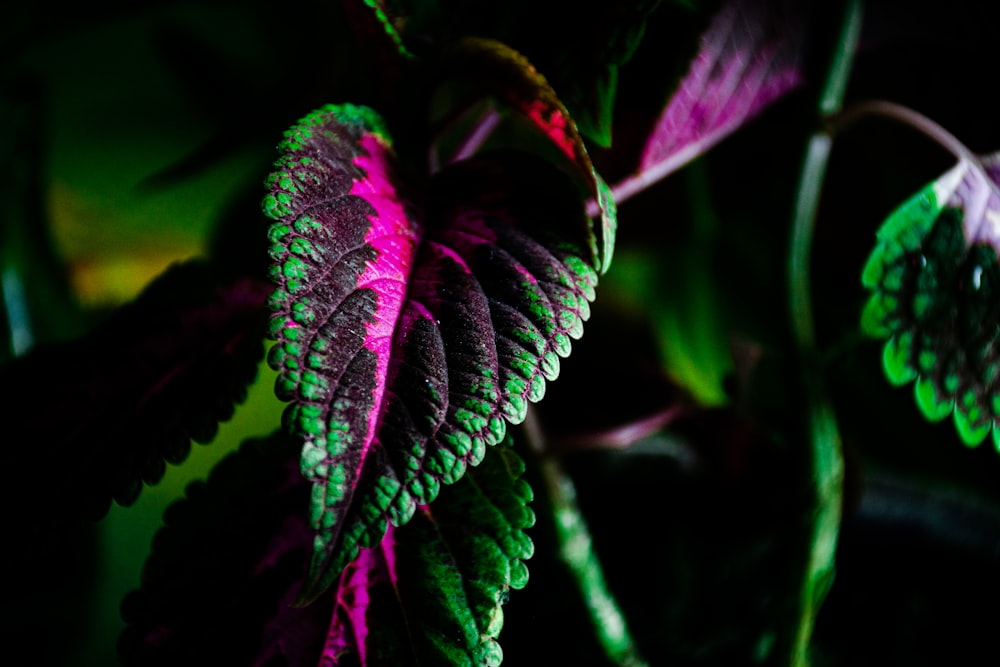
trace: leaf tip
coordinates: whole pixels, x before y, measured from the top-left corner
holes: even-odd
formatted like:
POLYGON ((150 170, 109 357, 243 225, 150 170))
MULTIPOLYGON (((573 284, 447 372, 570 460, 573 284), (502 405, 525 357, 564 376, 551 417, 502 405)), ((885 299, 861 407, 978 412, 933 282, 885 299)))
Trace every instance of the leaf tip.
POLYGON ((921 376, 916 382, 914 386, 915 399, 921 411, 927 420, 933 423, 942 421, 954 410, 954 401, 940 395, 933 378, 921 376))

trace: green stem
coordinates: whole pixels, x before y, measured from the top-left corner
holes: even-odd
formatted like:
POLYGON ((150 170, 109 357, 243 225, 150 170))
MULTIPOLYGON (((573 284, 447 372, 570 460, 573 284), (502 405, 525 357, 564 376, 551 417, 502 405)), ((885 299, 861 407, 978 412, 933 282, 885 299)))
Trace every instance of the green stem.
MULTIPOLYGON (((844 466, 837 423, 823 383, 816 345, 810 290, 810 261, 815 220, 832 142, 830 131, 825 129, 816 132, 810 137, 798 186, 793 214, 789 267, 790 322, 798 353, 806 404, 809 442, 808 465, 811 478, 806 516, 808 551, 800 580, 797 605, 798 621, 791 647, 790 664, 797 666, 809 665, 808 649, 819 608, 832 581, 841 516, 844 466)), ((840 111, 861 26, 861 0, 849 0, 836 48, 818 106, 821 117, 825 118, 840 111)))
POLYGON ((645 667, 648 663, 642 658, 629 630, 624 614, 607 584, 585 519, 577 503, 576 490, 573 481, 557 459, 546 452, 544 445, 545 439, 533 409, 530 405, 523 429, 536 456, 542 478, 554 510, 555 528, 561 556, 577 584, 584 600, 600 644, 610 662, 623 667, 645 667))

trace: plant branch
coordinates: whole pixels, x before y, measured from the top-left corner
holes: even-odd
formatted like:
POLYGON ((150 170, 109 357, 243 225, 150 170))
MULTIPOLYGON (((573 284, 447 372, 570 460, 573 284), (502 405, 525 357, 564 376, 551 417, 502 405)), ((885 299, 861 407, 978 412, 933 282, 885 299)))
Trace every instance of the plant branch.
POLYGON ((897 121, 920 132, 951 153, 958 159, 978 164, 978 157, 952 134, 931 119, 905 106, 883 100, 868 100, 852 104, 844 110, 830 117, 827 124, 830 134, 834 134, 867 116, 881 116, 897 121))
MULTIPOLYGON (((807 665, 809 644, 819 608, 832 582, 842 509, 844 464, 836 419, 822 380, 816 344, 810 292, 810 262, 814 227, 825 173, 832 143, 832 131, 828 128, 816 132, 810 137, 800 177, 793 213, 789 261, 789 288, 790 324, 797 349, 805 394, 809 442, 808 463, 810 474, 809 499, 805 514, 808 550, 800 579, 797 605, 798 621, 788 656, 790 664, 798 666, 807 665)), ((839 37, 818 106, 821 119, 840 111, 860 31, 862 11, 860 0, 848 0, 839 37)))
POLYGON ((631 447, 641 440, 657 433, 690 412, 690 408, 685 405, 672 405, 653 413, 601 431, 578 434, 559 439, 553 439, 546 442, 548 453, 557 453, 572 451, 603 449, 607 450, 616 449, 621 450, 631 447))
MULTIPOLYGON (((711 136, 690 144, 654 166, 634 173, 612 186, 612 195, 616 204, 620 204, 684 167, 703 154, 720 139, 715 136, 711 136)), ((596 200, 590 199, 587 203, 587 212, 590 217, 595 217, 598 213, 598 206, 596 200)))
POLYGON ((555 528, 561 556, 578 586, 596 631, 598 640, 609 660, 622 667, 645 667, 648 663, 642 658, 629 630, 625 617, 606 581, 586 522, 577 503, 575 485, 556 457, 547 454, 544 444, 545 438, 533 407, 529 406, 523 429, 531 449, 535 454, 546 489, 554 510, 555 528))
POLYGON ((470 158, 481 147, 500 124, 502 117, 494 107, 491 106, 481 114, 472 130, 448 162, 456 162, 470 158))
POLYGON ((898 122, 919 132, 953 155, 967 169, 977 174, 980 180, 996 194, 1000 196, 1000 189, 984 168, 983 160, 946 129, 931 119, 914 110, 899 104, 883 100, 868 100, 853 104, 843 111, 830 118, 827 124, 831 135, 841 131, 864 117, 881 116, 898 122))

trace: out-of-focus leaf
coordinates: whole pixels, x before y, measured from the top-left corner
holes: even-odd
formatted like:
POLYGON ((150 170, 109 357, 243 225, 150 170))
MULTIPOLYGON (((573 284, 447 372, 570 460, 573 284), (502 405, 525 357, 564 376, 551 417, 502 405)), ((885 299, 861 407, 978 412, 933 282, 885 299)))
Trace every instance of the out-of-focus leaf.
POLYGON ((612 143, 612 126, 613 112, 618 82, 618 65, 609 65, 595 75, 588 83, 587 89, 578 93, 584 100, 578 107, 574 118, 582 134, 590 139, 599 146, 606 148, 610 147, 612 143))
POLYGON ((527 570, 523 561, 532 555, 533 543, 523 531, 534 523, 534 515, 527 505, 533 491, 521 477, 524 465, 509 447, 491 448, 482 463, 454 485, 444 489, 433 507, 421 506, 411 522, 402 528, 392 528, 380 544, 363 552, 343 571, 336 594, 336 609, 324 653, 329 665, 395 666, 400 665, 499 665, 503 656, 497 638, 504 622, 502 609, 511 588, 520 590, 527 582, 527 570))
MULTIPOLYGON (((150 40, 156 52, 187 98, 197 105, 205 117, 216 119, 225 116, 228 122, 221 124, 212 136, 178 161, 149 176, 141 183, 142 187, 153 189, 168 187, 196 176, 239 151, 248 141, 250 122, 245 119, 232 118, 228 112, 234 100, 244 99, 248 101, 255 95, 259 95, 249 74, 230 58, 213 42, 190 25, 165 19, 152 25, 150 40)), ((257 113, 253 122, 258 125, 262 123, 262 115, 257 113)))
POLYGON ((48 506, 95 516, 104 515, 112 498, 124 506, 134 501, 143 485, 159 482, 167 463, 182 463, 190 450, 191 439, 207 444, 214 436, 219 421, 229 419, 255 375, 263 351, 268 285, 265 281, 219 275, 209 263, 194 261, 175 266, 150 285, 137 299, 83 339, 42 348, 0 369, 1 403, 8 414, 19 415, 4 440, 24 442, 4 449, 2 465, 6 483, 19 486, 12 476, 39 475, 48 506), (26 433, 19 425, 29 425, 26 433))
POLYGON ((345 5, 348 16, 351 20, 356 30, 365 36, 364 43, 375 42, 377 47, 384 52, 389 51, 386 45, 391 44, 396 55, 406 58, 410 58, 414 56, 405 45, 394 19, 394 13, 387 0, 345 0, 345 5))
POLYGON ((526 561, 534 549, 524 530, 532 525, 531 489, 521 477, 524 463, 507 447, 491 449, 482 464, 457 483, 444 489, 432 509, 423 505, 407 527, 392 528, 380 544, 365 550, 345 569, 336 587, 305 608, 292 604, 306 574, 312 537, 303 511, 308 503, 309 485, 296 470, 297 441, 277 433, 266 439, 249 441, 219 464, 206 482, 193 482, 184 498, 169 507, 144 570, 141 588, 129 594, 121 607, 127 626, 119 641, 119 653, 124 665, 334 665, 499 664, 502 654, 496 640, 504 622, 501 609, 511 588, 521 588, 527 581, 526 561))
POLYGON ((404 130, 402 140, 414 140, 417 144, 422 140, 424 116, 422 112, 413 112, 425 106, 425 97, 432 87, 426 83, 427 63, 417 55, 422 52, 423 43, 413 43, 401 28, 406 22, 406 18, 392 0, 342 0, 347 23, 357 44, 349 59, 357 61, 353 66, 366 81, 374 94, 369 97, 352 96, 352 100, 369 104, 382 110, 385 118, 396 128, 404 130))
POLYGON ((390 523, 400 526, 436 497, 441 485, 455 482, 505 435, 506 423, 523 421, 528 401, 539 401, 587 319, 598 273, 586 259, 590 229, 577 190, 557 169, 529 155, 498 155, 457 163, 434 176, 422 207, 408 198, 393 173, 394 155, 381 119, 368 108, 346 106, 325 106, 288 131, 263 206, 272 219, 272 276, 278 286, 272 298, 270 363, 279 373, 276 394, 292 403, 285 413, 288 426, 303 440, 302 470, 313 485, 312 516, 316 547, 303 600, 313 599, 332 584, 360 549, 376 545, 390 523))
POLYGON ((995 427, 1000 417, 1000 266, 997 255, 1000 244, 1000 153, 980 159, 967 158, 907 201, 887 219, 878 232, 876 246, 864 267, 863 285, 873 292, 864 309, 861 328, 869 335, 887 339, 882 362, 888 381, 898 386, 915 380, 915 400, 928 420, 938 421, 953 413, 958 434, 967 445, 978 445, 992 430, 994 443, 1000 448, 1000 431, 995 427))
POLYGON ((623 198, 645 188, 672 173, 709 149, 802 82, 806 18, 803 8, 794 3, 781 2, 769 3, 759 0, 731 0, 716 15, 701 39, 701 46, 688 71, 660 116, 644 147, 635 173, 613 187, 616 197, 623 198))
POLYGON ((174 665, 270 664, 317 665, 333 606, 332 595, 306 608, 292 605, 306 569, 311 537, 304 511, 308 504, 309 488, 297 471, 298 442, 280 432, 265 439, 248 441, 214 468, 206 482, 192 482, 184 498, 169 506, 143 571, 141 588, 130 593, 122 603, 122 615, 127 625, 118 642, 119 656, 124 665, 148 667, 174 665))
POLYGON ((444 75, 464 79, 479 95, 493 95, 529 120, 569 161, 585 184, 589 195, 597 205, 593 215, 599 216, 601 223, 596 235, 593 249, 595 266, 603 273, 609 268, 613 254, 617 223, 615 204, 607 186, 595 170, 581 135, 573 118, 546 79, 523 54, 498 41, 470 37, 458 43, 445 56, 444 75))
MULTIPOLYGON (((117 97, 118 104, 144 104, 150 98, 146 88, 154 88, 159 95, 166 89, 181 111, 178 119, 155 120, 175 128, 191 122, 186 139, 177 144, 184 152, 163 151, 159 144, 146 149, 152 167, 136 184, 145 196, 167 188, 186 187, 232 168, 234 162, 260 161, 251 181, 259 184, 259 169, 266 169, 274 135, 290 123, 289 110, 315 104, 333 84, 344 96, 363 97, 372 80, 386 73, 383 62, 370 62, 367 52, 359 58, 359 48, 375 45, 369 35, 362 35, 351 20, 351 3, 307 0, 297 8, 310 19, 299 23, 293 56, 284 42, 263 38, 274 29, 273 6, 258 0, 251 0, 235 15, 226 3, 206 0, 194 12, 165 10, 154 2, 126 9, 124 4, 115 11, 130 14, 136 23, 119 28, 141 43, 143 50, 129 51, 127 39, 108 47, 119 57, 138 62, 121 73, 99 71, 100 86, 124 87, 129 93, 117 97), (254 114, 233 114, 233 108, 253 108, 254 114), (140 102, 132 102, 132 95, 139 95, 140 102)), ((109 104, 109 114, 118 112, 109 104)), ((92 21, 90 13, 81 20, 92 21)))
POLYGON ((44 97, 38 82, 4 79, 0 83, 0 201, 4 202, 0 210, 0 361, 24 354, 35 345, 71 338, 82 329, 78 305, 71 295, 65 269, 60 263, 51 236, 44 204, 45 171, 44 158, 46 151, 43 128, 45 116, 44 97))

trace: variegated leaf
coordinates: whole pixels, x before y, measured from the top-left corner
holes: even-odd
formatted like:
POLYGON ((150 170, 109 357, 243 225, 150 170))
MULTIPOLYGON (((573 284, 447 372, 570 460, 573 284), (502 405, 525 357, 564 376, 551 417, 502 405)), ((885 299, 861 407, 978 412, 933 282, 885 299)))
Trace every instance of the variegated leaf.
POLYGON ((863 271, 863 285, 873 292, 864 310, 861 327, 869 335, 887 339, 882 362, 889 381, 898 386, 915 380, 916 401, 927 419, 937 422, 952 413, 960 438, 969 445, 979 445, 992 430, 994 443, 1000 448, 1000 431, 995 427, 1000 419, 1000 264, 997 257, 1000 239, 1000 153, 981 159, 966 158, 897 209, 879 229, 877 244, 863 271))
POLYGON ((669 100, 645 143, 635 173, 613 186, 614 196, 623 199, 659 181, 709 150, 778 99, 803 82, 804 39, 808 24, 803 8, 791 3, 767 3, 762 0, 729 0, 716 15, 701 38, 701 45, 686 74, 669 100))
POLYGON ((588 261, 590 241, 582 201, 568 179, 549 165, 524 154, 512 159, 497 156, 458 163, 436 174, 420 203, 404 196, 404 184, 393 174, 394 156, 386 129, 375 112, 356 106, 327 106, 308 116, 286 135, 264 208, 275 221, 271 230, 274 281, 271 364, 279 371, 277 394, 291 403, 286 413, 287 425, 303 439, 302 471, 313 482, 312 525, 316 532, 314 556, 304 600, 314 597, 331 584, 360 549, 375 545, 390 523, 403 526, 418 507, 435 500, 441 485, 455 482, 484 456, 486 447, 502 441, 507 424, 522 421, 528 402, 539 400, 587 318, 598 274, 588 261))

